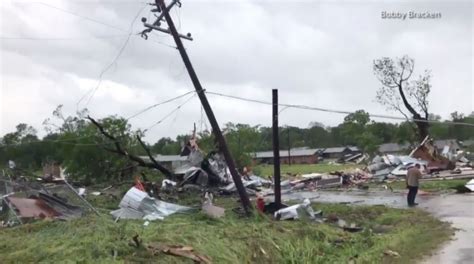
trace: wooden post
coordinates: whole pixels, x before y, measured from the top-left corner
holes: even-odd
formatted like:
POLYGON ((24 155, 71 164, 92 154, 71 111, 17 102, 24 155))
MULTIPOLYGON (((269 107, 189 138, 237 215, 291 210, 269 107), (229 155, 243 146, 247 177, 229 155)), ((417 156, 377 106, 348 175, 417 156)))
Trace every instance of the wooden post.
POLYGON ((274 190, 275 204, 276 208, 281 208, 281 191, 280 170, 279 139, 278 116, 278 90, 273 88, 272 93, 272 102, 273 106, 272 111, 272 139, 273 143, 274 175, 274 190))

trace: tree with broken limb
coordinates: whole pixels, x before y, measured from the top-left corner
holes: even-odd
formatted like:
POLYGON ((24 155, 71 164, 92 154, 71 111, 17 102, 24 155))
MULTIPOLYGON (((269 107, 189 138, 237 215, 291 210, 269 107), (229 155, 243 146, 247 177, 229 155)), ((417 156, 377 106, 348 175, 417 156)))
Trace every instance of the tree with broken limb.
POLYGON ((111 134, 107 132, 101 124, 91 117, 87 115, 87 118, 96 126, 100 133, 114 143, 115 149, 103 146, 104 149, 110 152, 127 157, 131 161, 135 162, 142 167, 156 169, 162 173, 168 178, 172 178, 173 173, 163 166, 158 163, 155 159, 146 145, 141 139, 140 135, 135 136, 142 147, 146 152, 151 162, 147 162, 140 157, 132 154, 128 151, 123 148, 119 140, 111 134))
POLYGON ((419 139, 422 140, 428 135, 429 123, 427 122, 429 117, 428 107, 429 103, 428 98, 431 88, 430 80, 432 74, 427 70, 415 80, 410 80, 413 74, 414 68, 414 59, 406 56, 394 59, 386 57, 374 60, 373 65, 373 70, 375 75, 383 86, 377 91, 376 100, 381 104, 392 110, 396 110, 405 116, 409 120, 410 114, 416 127, 414 127, 419 139), (406 110, 403 110, 401 105, 402 103, 406 110))

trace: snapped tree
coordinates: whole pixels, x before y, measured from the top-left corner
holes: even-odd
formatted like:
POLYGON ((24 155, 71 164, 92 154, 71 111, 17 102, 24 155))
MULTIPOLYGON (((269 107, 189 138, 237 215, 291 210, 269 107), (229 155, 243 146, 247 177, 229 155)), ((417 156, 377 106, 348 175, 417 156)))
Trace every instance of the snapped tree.
POLYGON ((415 80, 410 80, 413 74, 414 68, 414 59, 406 56, 394 59, 386 57, 374 60, 373 65, 373 70, 375 75, 383 86, 377 92, 376 101, 385 106, 390 110, 396 110, 405 116, 409 121, 411 116, 416 127, 414 127, 419 139, 422 140, 429 134, 429 123, 427 122, 429 117, 428 107, 429 103, 428 98, 431 88, 430 80, 431 76, 430 71, 427 70, 415 80), (405 109, 402 108, 402 103, 405 109))

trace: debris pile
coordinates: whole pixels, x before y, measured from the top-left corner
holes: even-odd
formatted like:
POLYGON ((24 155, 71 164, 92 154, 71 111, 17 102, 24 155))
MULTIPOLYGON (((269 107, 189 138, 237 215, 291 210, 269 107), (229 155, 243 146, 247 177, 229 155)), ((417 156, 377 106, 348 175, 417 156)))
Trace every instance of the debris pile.
POLYGON ((464 156, 464 152, 458 149, 453 150, 450 146, 446 145, 441 153, 439 153, 432 140, 427 136, 418 146, 414 148, 408 156, 385 155, 381 156, 376 156, 367 167, 367 171, 373 174, 374 178, 378 181, 383 181, 387 179, 394 179, 406 176, 407 170, 414 165, 419 164, 425 179, 426 178, 445 177, 468 174, 473 176, 474 172, 472 167, 472 163, 464 156))
POLYGON ((157 220, 162 220, 169 215, 180 212, 185 212, 190 210, 193 208, 188 207, 165 202, 151 197, 145 192, 133 186, 124 196, 119 205, 120 208, 111 212, 117 222, 120 219, 141 219, 150 221, 157 220))
POLYGON ((58 181, 57 180, 53 183, 18 181, 14 181, 10 179, 0 179, 0 207, 0 219, 4 226, 11 226, 25 223, 40 219, 68 220, 81 217, 89 211, 97 212, 84 198, 80 196, 76 190, 70 186, 66 180, 58 181))

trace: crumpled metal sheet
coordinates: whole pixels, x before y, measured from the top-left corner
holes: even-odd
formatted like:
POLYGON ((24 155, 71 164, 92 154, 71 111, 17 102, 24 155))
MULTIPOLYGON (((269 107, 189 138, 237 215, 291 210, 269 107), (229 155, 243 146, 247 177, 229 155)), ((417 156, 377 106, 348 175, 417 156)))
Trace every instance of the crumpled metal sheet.
POLYGON ((223 156, 218 153, 214 154, 208 158, 209 166, 209 167, 213 174, 217 175, 222 183, 228 183, 232 182, 230 171, 225 160, 223 156))
POLYGON ((189 154, 187 159, 191 165, 192 166, 200 166, 203 160, 204 160, 204 156, 202 152, 198 149, 193 149, 189 154))
POLYGON ((60 216, 59 212, 52 208, 42 200, 38 199, 34 199, 13 197, 7 197, 5 198, 8 204, 15 209, 17 215, 22 218, 55 218, 60 216))
POLYGON ((257 186, 270 185, 272 184, 272 181, 268 180, 258 176, 254 175, 250 175, 249 178, 251 181, 255 181, 257 185, 257 186))
POLYGON ((132 219, 142 219, 152 221, 152 220, 163 219, 168 216, 175 213, 181 212, 185 212, 191 210, 192 208, 175 204, 169 203, 150 197, 147 193, 140 190, 134 187, 132 187, 125 195, 121 201, 119 205, 120 209, 112 211, 111 213, 115 218, 132 219))
POLYGON ((40 192, 39 191, 38 196, 38 197, 48 205, 62 215, 59 217, 62 219, 69 219, 81 217, 84 213, 84 210, 80 207, 69 204, 55 196, 50 195, 40 192))
POLYGON ((181 186, 187 184, 194 184, 202 186, 204 186, 208 185, 209 180, 209 176, 208 175, 204 170, 199 167, 190 167, 185 173, 182 181, 180 184, 181 186))

